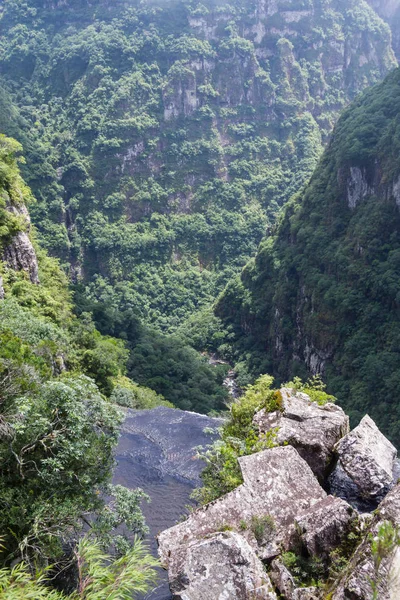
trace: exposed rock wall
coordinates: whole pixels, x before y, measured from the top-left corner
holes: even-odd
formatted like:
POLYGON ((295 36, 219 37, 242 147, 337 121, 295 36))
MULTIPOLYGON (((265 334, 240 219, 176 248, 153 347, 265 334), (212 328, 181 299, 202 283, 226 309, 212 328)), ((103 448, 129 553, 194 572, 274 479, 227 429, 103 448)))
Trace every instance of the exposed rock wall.
MULTIPOLYGON (((30 226, 30 217, 26 206, 22 204, 9 203, 7 210, 21 219, 24 229, 16 234, 8 245, 4 248, 3 255, 3 259, 8 267, 16 271, 24 271, 28 275, 31 282, 35 284, 39 284, 38 263, 36 253, 29 236, 30 226)), ((0 288, 2 289, 1 283, 0 288)))

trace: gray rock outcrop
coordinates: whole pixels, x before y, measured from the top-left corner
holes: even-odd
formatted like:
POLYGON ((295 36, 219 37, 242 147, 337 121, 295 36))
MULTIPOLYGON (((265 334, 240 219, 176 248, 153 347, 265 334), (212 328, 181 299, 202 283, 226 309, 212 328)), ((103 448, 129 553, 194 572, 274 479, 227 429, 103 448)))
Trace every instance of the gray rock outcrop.
POLYGON ((295 392, 289 388, 284 388, 280 390, 282 397, 282 410, 271 413, 262 410, 255 415, 254 422, 261 434, 278 427, 277 436, 277 443, 281 445, 288 444, 294 446, 309 465, 319 480, 323 481, 327 473, 334 454, 334 448, 337 443, 349 430, 349 419, 341 408, 331 403, 321 406, 311 401, 308 395, 300 392, 295 392))
POLYGON ((182 566, 182 577, 176 579, 171 586, 171 591, 182 600, 205 600, 205 590, 207 590, 208 598, 236 600, 277 600, 268 575, 259 559, 246 540, 235 532, 221 532, 189 545, 182 566))
POLYGON ((309 510, 295 518, 295 526, 296 536, 308 555, 316 557, 322 560, 327 561, 332 550, 338 547, 346 537, 357 520, 357 513, 348 503, 341 499, 332 496, 328 496, 317 503, 309 510))
POLYGON ((348 420, 341 409, 329 404, 322 407, 311 401, 307 395, 282 388, 282 410, 269 413, 262 409, 255 416, 253 422, 261 435, 276 429, 276 441, 282 445, 238 459, 244 483, 219 499, 193 512, 187 520, 163 532, 158 537, 162 565, 168 569, 170 588, 177 600, 217 600, 261 598, 291 600, 385 600, 400 600, 400 484, 393 487, 397 451, 367 415, 358 426, 348 434, 348 420), (328 489, 327 467, 334 461, 335 468, 329 477, 332 495, 328 495, 316 478, 328 489), (350 491, 355 496, 352 505, 339 496, 350 491), (359 513, 358 508, 375 508, 379 499, 380 503, 375 513, 359 513), (380 560, 371 542, 379 539, 380 560), (341 488, 344 478, 348 487, 341 488))
POLYGON ((170 583, 173 588, 176 580, 182 580, 182 575, 189 545, 219 530, 227 528, 240 532, 260 558, 266 560, 280 554, 279 545, 287 543, 288 531, 296 516, 303 511, 308 511, 317 502, 327 496, 321 487, 307 464, 293 447, 287 446, 267 450, 239 459, 244 482, 241 486, 219 499, 192 513, 186 521, 161 533, 158 538, 160 556, 164 567, 168 568, 170 583), (265 518, 267 515, 271 526, 267 538, 258 542, 252 529, 252 519, 257 518, 265 518))
POLYGON ((17 205, 8 203, 7 210, 20 218, 24 224, 25 230, 19 232, 14 236, 9 244, 5 248, 3 254, 3 259, 6 263, 8 267, 16 271, 23 271, 28 274, 31 282, 35 284, 39 284, 38 263, 35 250, 29 237, 30 223, 30 216, 24 204, 17 205))
POLYGON ((357 427, 337 443, 336 450, 338 457, 338 463, 330 478, 331 491, 337 495, 346 499, 353 504, 357 504, 357 500, 374 503, 380 501, 393 485, 393 473, 397 452, 395 448, 380 431, 372 419, 367 414, 357 427))

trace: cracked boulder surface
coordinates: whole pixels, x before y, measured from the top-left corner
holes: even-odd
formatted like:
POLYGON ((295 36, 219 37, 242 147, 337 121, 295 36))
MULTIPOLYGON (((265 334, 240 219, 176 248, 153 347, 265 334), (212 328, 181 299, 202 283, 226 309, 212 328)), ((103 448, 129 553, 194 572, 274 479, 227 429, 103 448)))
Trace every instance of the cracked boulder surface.
POLYGON ((339 441, 335 449, 338 456, 337 465, 330 478, 331 491, 353 504, 358 505, 365 509, 374 508, 394 484, 394 471, 396 464, 397 450, 391 443, 380 431, 372 419, 367 414, 357 427, 339 441))
POLYGON ((342 499, 328 496, 315 504, 311 509, 296 517, 294 527, 295 531, 294 538, 304 549, 307 555, 317 557, 322 560, 327 561, 332 550, 338 547, 351 531, 351 527, 357 520, 357 511, 342 499))
POLYGON ((302 457, 307 462, 321 483, 328 473, 334 456, 334 449, 339 440, 349 432, 349 418, 341 408, 331 403, 321 406, 311 400, 307 394, 294 391, 290 388, 281 388, 280 392, 282 396, 282 410, 271 413, 261 410, 255 416, 253 422, 258 429, 259 433, 265 433, 277 428, 277 443, 281 445, 288 444, 294 446, 302 457))
POLYGON ((234 532, 221 532, 212 535, 203 540, 196 541, 189 545, 182 566, 181 575, 170 586, 175 598, 183 600, 205 600, 205 590, 207 590, 207 598, 233 600, 278 600, 268 576, 262 563, 246 540, 240 535, 234 532))
POLYGON ((280 545, 286 543, 289 528, 298 514, 309 509, 320 500, 326 497, 326 493, 319 484, 308 465, 292 446, 271 448, 239 459, 244 482, 241 486, 217 500, 193 512, 187 520, 163 532, 158 536, 159 552, 163 566, 168 569, 170 585, 174 586, 176 580, 181 579, 189 545, 217 532, 228 528, 239 532, 262 560, 269 560, 280 553, 280 545), (267 537, 259 544, 252 530, 251 523, 253 518, 265 518, 267 515, 273 525, 267 537))
POLYGON ((271 563, 270 578, 273 583, 281 595, 286 600, 322 600, 322 592, 315 587, 299 587, 294 578, 290 572, 283 563, 281 559, 277 558, 271 563))
POLYGON ((283 387, 282 394, 282 411, 271 412, 259 411, 253 421, 260 434, 276 429, 277 447, 238 458, 244 483, 231 492, 193 512, 186 520, 158 535, 160 560, 168 572, 170 588, 177 600, 216 600, 272 598, 289 600, 373 600, 373 581, 377 587, 379 600, 400 600, 400 549, 392 546, 386 553, 378 566, 372 550, 372 542, 388 523, 400 531, 400 484, 394 487, 396 478, 397 452, 369 417, 365 417, 355 429, 348 433, 348 419, 341 409, 330 404, 320 407, 306 395, 283 387), (318 581, 308 573, 307 566, 319 563, 318 581), (344 475, 350 483, 343 489, 334 484, 341 483, 344 475), (296 561, 292 558, 286 563, 286 552, 293 554, 296 561), (260 576, 259 565, 265 569, 264 579, 260 576), (241 561, 246 556, 246 568, 241 561), (260 536, 259 524, 264 528, 260 536), (326 474, 326 464, 331 467, 326 474))

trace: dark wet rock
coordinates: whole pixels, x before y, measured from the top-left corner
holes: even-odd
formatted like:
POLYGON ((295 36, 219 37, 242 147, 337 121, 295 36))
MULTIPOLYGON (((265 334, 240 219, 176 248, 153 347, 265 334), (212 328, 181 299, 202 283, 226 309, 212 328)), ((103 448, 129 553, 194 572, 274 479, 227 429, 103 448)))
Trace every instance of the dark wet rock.
POLYGON ((389 522, 396 527, 400 527, 400 485, 396 485, 388 494, 379 506, 368 530, 362 541, 340 579, 333 587, 331 600, 346 600, 355 598, 357 600, 372 600, 373 594, 371 582, 378 582, 378 600, 398 600, 400 596, 400 548, 398 547, 385 554, 377 571, 371 548, 371 539, 377 536, 379 529, 385 522, 389 522))
POLYGON ((266 560, 277 556, 280 551, 280 544, 286 544, 289 528, 298 514, 309 509, 326 495, 307 464, 293 447, 287 446, 267 450, 239 459, 244 483, 232 492, 192 513, 187 520, 163 532, 158 536, 160 556, 163 564, 169 571, 169 578, 172 586, 182 571, 182 566, 186 559, 188 545, 218 531, 228 528, 240 532, 260 558, 266 560), (251 528, 252 519, 268 516, 273 526, 269 528, 268 539, 263 539, 259 545, 251 528))
POLYGON ((372 419, 367 414, 362 420, 359 425, 341 440, 336 447, 338 458, 337 465, 330 478, 331 492, 345 499, 357 507, 368 510, 374 508, 389 490, 393 486, 397 452, 395 448, 380 431, 372 419))
POLYGON ((204 540, 200 540, 188 545, 179 577, 170 586, 175 598, 183 600, 195 600, 216 599, 243 600, 247 599, 262 600, 277 600, 277 596, 273 590, 270 580, 261 562, 246 540, 240 535, 234 532, 221 532, 212 535, 204 540))
POLYGON ((260 433, 264 433, 278 427, 277 442, 282 445, 287 444, 294 446, 309 465, 321 483, 327 475, 334 455, 333 451, 336 444, 349 430, 349 419, 341 408, 331 403, 321 406, 311 401, 308 395, 300 392, 295 392, 289 388, 284 388, 280 390, 282 397, 282 412, 267 413, 264 409, 257 413, 254 418, 254 423, 258 428, 260 433))
POLYGON ((294 538, 297 546, 299 542, 304 549, 307 555, 317 557, 327 562, 331 551, 341 545, 342 542, 350 532, 352 527, 358 520, 356 511, 344 500, 332 496, 328 496, 317 503, 306 512, 296 517, 294 526, 295 532, 294 538))

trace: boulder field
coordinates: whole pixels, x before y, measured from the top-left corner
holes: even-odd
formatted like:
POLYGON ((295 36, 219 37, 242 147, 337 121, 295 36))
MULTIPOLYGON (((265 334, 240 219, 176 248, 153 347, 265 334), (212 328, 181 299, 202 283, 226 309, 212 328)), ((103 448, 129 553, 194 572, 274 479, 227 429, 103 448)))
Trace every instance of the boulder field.
POLYGON ((400 600, 400 534, 400 486, 397 482, 398 463, 396 450, 380 431, 369 416, 365 416, 355 430, 349 431, 349 421, 342 408, 330 403, 320 406, 305 394, 288 388, 281 388, 282 409, 271 413, 262 410, 256 413, 253 423, 260 436, 273 429, 277 446, 239 459, 243 483, 233 491, 191 513, 186 520, 158 535, 160 560, 168 572, 171 593, 176 600, 377 600, 400 600))

